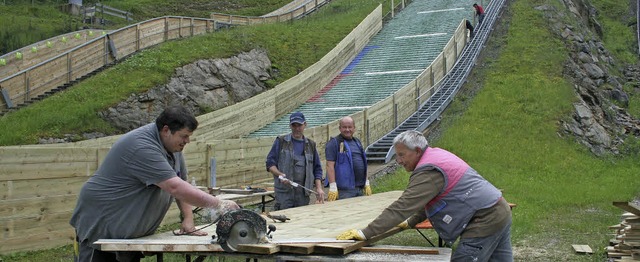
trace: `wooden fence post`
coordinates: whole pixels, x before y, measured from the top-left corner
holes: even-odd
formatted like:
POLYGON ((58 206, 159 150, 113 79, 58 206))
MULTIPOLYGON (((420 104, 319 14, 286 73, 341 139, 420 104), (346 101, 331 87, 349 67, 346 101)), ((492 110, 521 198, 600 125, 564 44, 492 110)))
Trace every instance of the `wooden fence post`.
POLYGON ((394 18, 395 9, 394 8, 394 0, 391 0, 391 17, 394 18))
POLYGON ((165 17, 164 20, 165 27, 164 30, 164 42, 168 41, 169 26, 168 23, 168 17, 165 17))
POLYGON ((139 51, 140 49, 140 24, 136 24, 136 51, 139 51))

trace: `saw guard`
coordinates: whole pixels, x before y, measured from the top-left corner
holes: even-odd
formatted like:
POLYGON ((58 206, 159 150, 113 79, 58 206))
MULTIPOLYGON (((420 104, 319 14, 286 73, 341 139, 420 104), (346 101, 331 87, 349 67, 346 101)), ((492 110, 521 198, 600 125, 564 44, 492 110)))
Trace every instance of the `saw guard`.
POLYGON ((233 252, 237 251, 237 245, 240 241, 243 244, 259 244, 264 238, 265 240, 267 225, 265 219, 258 214, 252 211, 244 209, 233 210, 222 215, 216 226, 216 232, 219 245, 227 252, 233 252), (233 230, 235 225, 241 226, 242 230, 233 230), (230 241, 230 237, 238 241, 230 241))

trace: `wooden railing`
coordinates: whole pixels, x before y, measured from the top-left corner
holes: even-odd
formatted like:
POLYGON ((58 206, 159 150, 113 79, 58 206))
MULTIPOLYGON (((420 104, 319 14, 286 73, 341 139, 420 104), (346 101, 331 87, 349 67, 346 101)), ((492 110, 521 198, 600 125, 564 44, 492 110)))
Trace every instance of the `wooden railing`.
MULTIPOLYGON (((21 59, 15 59, 5 64, 6 68, 3 73, 8 73, 8 75, 0 75, 0 89, 3 94, 0 98, 0 110, 8 109, 10 105, 14 106, 25 102, 46 92, 73 81, 138 51, 170 40, 213 32, 216 28, 215 21, 210 19, 166 16, 141 22, 110 32, 105 32, 84 43, 42 61, 37 58, 37 52, 29 53, 23 53, 21 59), (24 63, 30 63, 28 67, 21 66, 24 63)), ((46 50, 46 46, 38 48, 46 50)))

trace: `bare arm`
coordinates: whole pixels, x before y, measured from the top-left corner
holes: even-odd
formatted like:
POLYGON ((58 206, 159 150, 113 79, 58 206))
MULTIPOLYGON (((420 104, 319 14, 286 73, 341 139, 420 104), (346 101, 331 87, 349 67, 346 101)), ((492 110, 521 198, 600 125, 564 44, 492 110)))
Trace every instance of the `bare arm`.
POLYGON ((191 209, 191 206, 206 207, 213 208, 217 208, 221 201, 217 198, 206 193, 194 187, 190 184, 180 178, 178 176, 165 180, 157 184, 162 190, 166 191, 177 199, 179 206, 181 210, 188 208, 191 209))
MULTIPOLYGON (((282 173, 277 167, 278 166, 274 166, 276 165, 269 167, 268 171, 272 174, 273 174, 274 178, 278 178, 280 176, 286 177, 286 174, 282 173)), ((289 184, 289 181, 285 181, 280 181, 284 184, 289 184)))
POLYGON ((181 225, 180 230, 178 234, 187 234, 191 235, 204 236, 208 234, 207 232, 203 231, 196 230, 194 217, 193 210, 192 206, 176 198, 176 202, 182 214, 183 218, 181 225))
POLYGON ((333 183, 336 182, 335 175, 335 161, 332 161, 326 160, 327 179, 328 179, 329 183, 333 183))
POLYGON ((273 174, 274 178, 276 178, 280 176, 280 175, 284 175, 284 173, 280 172, 276 165, 269 167, 268 171, 273 174))

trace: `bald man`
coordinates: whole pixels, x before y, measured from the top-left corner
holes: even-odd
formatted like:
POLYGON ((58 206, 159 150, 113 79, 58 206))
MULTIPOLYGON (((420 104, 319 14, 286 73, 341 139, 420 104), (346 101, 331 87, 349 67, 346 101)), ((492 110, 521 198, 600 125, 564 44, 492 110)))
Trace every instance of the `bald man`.
POLYGON ((354 121, 351 117, 347 116, 340 119, 339 124, 339 135, 330 139, 326 146, 325 150, 327 177, 324 184, 329 186, 328 201, 332 201, 365 195, 369 196, 372 193, 367 176, 367 162, 365 152, 359 139, 353 136, 356 130, 354 121))

